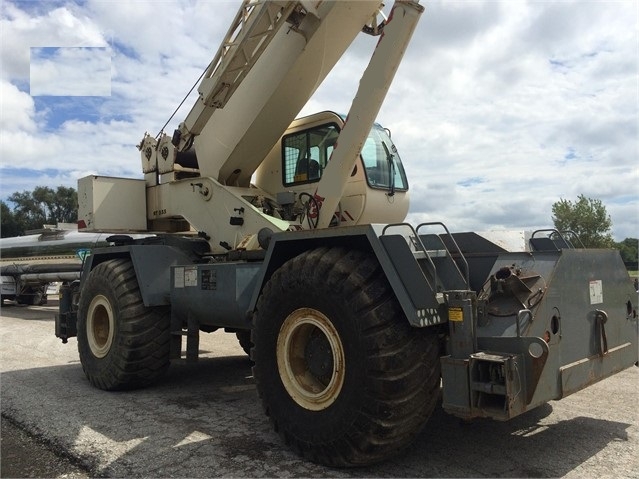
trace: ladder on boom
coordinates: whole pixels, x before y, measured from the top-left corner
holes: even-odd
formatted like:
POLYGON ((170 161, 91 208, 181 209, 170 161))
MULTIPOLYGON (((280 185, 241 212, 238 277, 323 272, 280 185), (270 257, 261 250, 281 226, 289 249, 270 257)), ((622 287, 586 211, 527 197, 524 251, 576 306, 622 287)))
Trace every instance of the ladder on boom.
POLYGON ((183 122, 179 126, 177 135, 172 142, 180 152, 189 148, 194 137, 200 133, 216 109, 223 108, 265 50, 277 32, 289 21, 290 28, 295 28, 296 18, 302 18, 300 2, 291 1, 266 1, 244 0, 223 41, 215 56, 203 74, 198 90, 199 98, 183 122), (295 11, 301 14, 296 17, 295 11))

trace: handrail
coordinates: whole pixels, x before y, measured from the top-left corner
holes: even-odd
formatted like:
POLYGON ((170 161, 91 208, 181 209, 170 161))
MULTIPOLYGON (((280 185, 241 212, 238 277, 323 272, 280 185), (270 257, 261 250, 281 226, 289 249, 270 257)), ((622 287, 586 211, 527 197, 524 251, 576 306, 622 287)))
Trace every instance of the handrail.
POLYGON ((433 226, 438 225, 442 226, 445 231, 455 247, 460 257, 463 262, 465 268, 464 275, 466 285, 470 290, 469 271, 469 266, 467 261, 460 248, 452 235, 444 223, 440 222, 425 222, 418 225, 415 232, 419 232, 419 229, 424 226, 433 226))
POLYGON ((428 253, 416 230, 411 224, 407 223, 392 223, 384 226, 382 232, 382 236, 384 236, 389 228, 398 227, 408 227, 412 232, 416 242, 416 246, 420 248, 424 252, 430 266, 431 267, 435 282, 435 289, 438 289, 439 285, 439 280, 437 272, 437 268, 432 259, 428 253))
POLYGON ((567 240, 564 236, 564 234, 568 233, 572 235, 572 237, 578 241, 582 248, 586 248, 579 237, 574 231, 570 230, 565 230, 560 232, 560 231, 554 228, 547 228, 545 229, 539 229, 534 231, 531 235, 531 241, 537 233, 549 232, 551 234, 546 237, 552 240, 552 235, 554 234, 558 236, 564 243, 570 247, 574 248, 571 242, 567 240))

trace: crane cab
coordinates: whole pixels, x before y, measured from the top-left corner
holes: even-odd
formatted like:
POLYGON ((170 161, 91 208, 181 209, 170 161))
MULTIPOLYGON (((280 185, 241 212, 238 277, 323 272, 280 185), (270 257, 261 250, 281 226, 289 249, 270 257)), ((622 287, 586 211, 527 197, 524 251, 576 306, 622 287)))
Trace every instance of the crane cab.
MULTIPOLYGON (((294 120, 279 141, 271 150, 254 175, 255 186, 283 202, 288 198, 313 196, 334 151, 337 147, 339 134, 345 123, 345 118, 335 113, 327 111, 294 120)), ((354 164, 350 177, 347 182, 333 224, 347 225, 382 222, 388 223, 401 222, 407 214, 409 205, 408 184, 405 171, 396 148, 390 139, 389 132, 378 124, 374 124, 354 164)))

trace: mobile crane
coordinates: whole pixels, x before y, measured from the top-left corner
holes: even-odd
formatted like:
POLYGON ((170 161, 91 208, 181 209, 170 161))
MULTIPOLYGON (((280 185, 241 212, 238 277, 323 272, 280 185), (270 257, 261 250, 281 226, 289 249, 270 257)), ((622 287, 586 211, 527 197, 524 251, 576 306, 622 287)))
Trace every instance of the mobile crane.
POLYGON ((368 464, 385 459, 407 445, 424 426, 442 392, 444 410, 461 418, 487 417, 504 421, 542 404, 570 394, 637 362, 637 300, 617 251, 575 248, 567 236, 557 231, 534 231, 518 251, 474 233, 450 233, 443 223, 407 224, 408 188, 405 171, 387 130, 373 122, 424 7, 411 0, 396 0, 388 18, 378 21, 381 5, 375 0, 329 2, 245 0, 199 85, 199 99, 173 134, 145 135, 139 144, 144 180, 90 176, 79 180, 79 229, 117 233, 108 239, 112 246, 94 249, 84 264, 82 279, 62 292, 55 334, 65 342, 76 334, 81 363, 88 380, 99 389, 112 390, 143 387, 158 379, 186 345, 186 359, 197 359, 199 334, 220 329, 236 334, 253 361, 253 373, 263 407, 283 441, 305 458, 335 467, 368 464), (380 37, 347 116, 326 112, 298 119, 294 118, 360 30, 380 37), (153 238, 133 239, 129 233, 154 232, 153 238))

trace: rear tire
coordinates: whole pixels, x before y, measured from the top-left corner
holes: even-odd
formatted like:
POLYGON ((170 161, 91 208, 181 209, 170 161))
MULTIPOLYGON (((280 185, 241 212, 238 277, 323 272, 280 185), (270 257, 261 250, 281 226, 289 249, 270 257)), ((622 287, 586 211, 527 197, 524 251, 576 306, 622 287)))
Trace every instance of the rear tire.
POLYGON ((168 307, 144 307, 132 262, 127 259, 115 259, 101 263, 92 270, 82 288, 79 302, 77 328, 78 348, 83 369, 91 384, 101 389, 108 390, 132 389, 147 386, 165 373, 169 366, 170 344, 170 316, 168 307))
POLYGON ((367 253, 339 248, 318 248, 290 260, 275 272, 264 288, 254 317, 253 342, 254 375, 264 408, 274 427, 287 445, 309 460, 331 466, 365 465, 381 461, 396 453, 411 442, 431 415, 438 397, 440 375, 438 335, 433 330, 412 328, 408 323, 376 259, 367 253))
POLYGON ((242 330, 235 333, 239 343, 242 348, 246 354, 250 357, 251 351, 253 345, 251 341, 251 331, 247 330, 242 330))
POLYGON ((18 304, 30 306, 46 304, 46 296, 43 287, 27 287, 22 293, 22 294, 17 297, 16 301, 18 304))

